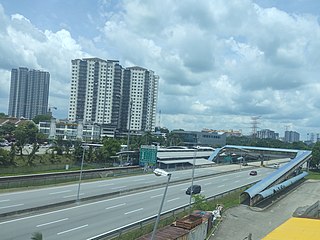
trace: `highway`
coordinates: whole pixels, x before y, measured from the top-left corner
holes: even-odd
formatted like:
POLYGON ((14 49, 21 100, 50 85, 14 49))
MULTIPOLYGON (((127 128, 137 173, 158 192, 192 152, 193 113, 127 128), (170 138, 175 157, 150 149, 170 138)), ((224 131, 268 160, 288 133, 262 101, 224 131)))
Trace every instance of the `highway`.
MULTIPOLYGON (((156 216, 159 209, 161 199, 164 191, 164 187, 160 187, 155 189, 138 192, 113 198, 86 203, 75 204, 71 207, 54 211, 33 215, 11 217, 1 221, 0 225, 1 239, 6 240, 12 239, 19 240, 30 239, 33 232, 41 232, 45 240, 64 239, 73 240, 86 239, 90 239, 100 234, 120 228, 124 226, 152 216, 156 216)), ((250 169, 240 171, 232 172, 220 175, 214 175, 209 178, 195 180, 193 184, 200 184, 202 187, 202 194, 206 196, 211 196, 251 183, 258 181, 274 170, 273 169, 261 168, 257 168, 258 176, 249 176, 250 169)), ((162 212, 169 210, 188 204, 189 200, 189 196, 185 194, 186 188, 190 185, 190 181, 185 183, 171 184, 170 183, 162 212)), ((166 181, 167 177, 157 177, 154 175, 132 177, 121 179, 127 184, 131 183, 139 185, 144 182, 152 182, 166 181), (133 182, 133 179, 140 179, 146 178, 142 181, 133 182)), ((172 172, 172 180, 182 178, 183 175, 190 174, 190 171, 172 172)), ((211 169, 196 169, 196 175, 203 174, 211 169)), ((113 188, 123 186, 124 182, 113 182, 113 188)), ((38 194, 35 190, 33 193, 38 194)))
MULTIPOLYGON (((14 211, 18 211, 65 202, 75 200, 77 199, 78 183, 74 184, 56 187, 49 187, 38 189, 23 191, 0 194, 0 216, 14 211)), ((153 174, 146 174, 142 175, 123 178, 118 178, 107 180, 82 183, 81 182, 79 198, 86 198, 106 194, 116 193, 119 195, 127 194, 132 189, 154 186, 162 183, 166 183, 166 179, 162 178, 157 178, 155 179, 153 174)), ((227 171, 239 169, 239 165, 229 165, 225 166, 205 168, 200 168, 195 170, 195 177, 199 177, 208 175, 221 173, 227 171)), ((177 181, 189 178, 191 178, 191 169, 188 170, 176 171, 172 176, 171 182, 177 181)))

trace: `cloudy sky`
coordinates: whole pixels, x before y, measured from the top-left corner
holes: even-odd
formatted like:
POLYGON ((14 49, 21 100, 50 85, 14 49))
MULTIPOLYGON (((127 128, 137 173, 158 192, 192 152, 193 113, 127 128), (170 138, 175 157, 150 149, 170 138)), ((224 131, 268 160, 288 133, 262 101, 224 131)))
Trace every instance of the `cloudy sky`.
POLYGON ((87 57, 98 57, 104 59, 118 59, 123 67, 137 65, 155 71, 160 77, 158 113, 161 109, 161 117, 157 116, 157 125, 171 129, 200 130, 204 128, 241 130, 245 134, 252 132, 252 117, 259 117, 258 130, 267 128, 279 132, 283 137, 285 129, 301 132, 301 139, 307 139, 307 133, 318 133, 320 121, 320 83, 319 79, 320 65, 320 0, 314 0, 168 0, 37 0, 0 0, 0 112, 7 113, 11 70, 20 66, 50 71, 51 77, 49 103, 57 108, 53 114, 59 118, 66 118, 68 113, 71 70, 70 72, 71 59, 87 57))

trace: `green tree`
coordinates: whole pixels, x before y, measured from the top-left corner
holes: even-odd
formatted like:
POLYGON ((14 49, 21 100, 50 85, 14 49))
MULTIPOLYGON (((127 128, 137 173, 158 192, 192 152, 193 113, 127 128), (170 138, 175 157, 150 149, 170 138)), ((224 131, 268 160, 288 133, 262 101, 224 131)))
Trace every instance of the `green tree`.
POLYGON ((63 155, 64 147, 64 141, 62 137, 63 136, 59 136, 54 142, 54 146, 52 147, 53 151, 56 151, 57 155, 63 155))
POLYGON ((199 194, 197 195, 192 195, 193 201, 194 199, 193 209, 197 210, 201 210, 205 211, 206 210, 210 210, 210 206, 206 200, 204 195, 199 194))
POLYGON ((166 141, 167 139, 166 144, 166 146, 178 146, 182 144, 183 142, 179 135, 175 133, 173 132, 175 131, 171 131, 168 135, 167 133, 166 139, 167 137, 166 141))
POLYGON ((313 146, 312 153, 312 158, 311 163, 310 161, 311 166, 316 167, 314 166, 319 166, 320 162, 320 142, 318 142, 313 146))
POLYGON ((23 149, 24 147, 27 143, 32 144, 32 148, 31 152, 28 156, 28 160, 27 165, 31 166, 32 164, 33 159, 36 152, 39 148, 39 146, 37 142, 37 136, 38 130, 36 126, 33 122, 29 121, 28 121, 26 122, 25 122, 20 125, 15 129, 14 134, 16 140, 16 144, 15 144, 21 156, 23 155, 23 149))
POLYGON ((10 165, 9 156, 9 154, 7 150, 0 148, 0 166, 6 166, 10 165))
POLYGON ((50 114, 45 114, 47 115, 38 115, 36 116, 32 119, 35 124, 39 124, 37 123, 42 122, 50 121, 52 117, 51 116, 50 114))
POLYGON ((2 137, 8 140, 9 141, 11 141, 13 138, 13 133, 16 128, 14 124, 10 122, 6 123, 1 126, 0 127, 0 137, 2 137))
POLYGON ((111 161, 112 159, 111 157, 116 155, 121 149, 121 142, 119 140, 112 138, 104 138, 103 141, 103 145, 102 150, 104 158, 108 161, 111 161))
POLYGON ((80 163, 82 159, 83 150, 82 146, 82 142, 79 140, 75 142, 74 145, 74 156, 73 154, 74 158, 75 162, 76 162, 80 163))

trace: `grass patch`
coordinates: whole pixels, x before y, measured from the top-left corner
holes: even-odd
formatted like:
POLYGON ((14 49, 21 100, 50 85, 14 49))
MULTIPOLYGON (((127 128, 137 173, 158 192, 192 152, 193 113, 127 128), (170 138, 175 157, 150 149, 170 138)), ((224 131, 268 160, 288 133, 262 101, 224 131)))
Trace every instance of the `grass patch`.
POLYGON ((308 175, 305 177, 308 179, 320 180, 320 171, 316 171, 310 170, 308 175))

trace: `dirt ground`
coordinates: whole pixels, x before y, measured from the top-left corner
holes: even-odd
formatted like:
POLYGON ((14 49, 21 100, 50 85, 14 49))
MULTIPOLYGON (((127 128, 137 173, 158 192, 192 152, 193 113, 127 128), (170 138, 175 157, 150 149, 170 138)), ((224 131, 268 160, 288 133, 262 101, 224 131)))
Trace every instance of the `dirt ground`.
POLYGON ((264 210, 252 208, 242 205, 226 210, 222 216, 222 222, 216 232, 210 238, 210 240, 245 240, 251 232, 252 236, 252 240, 257 240, 261 239, 291 217, 295 210, 300 207, 311 205, 320 199, 320 181, 308 180, 292 191, 283 198, 264 210))

